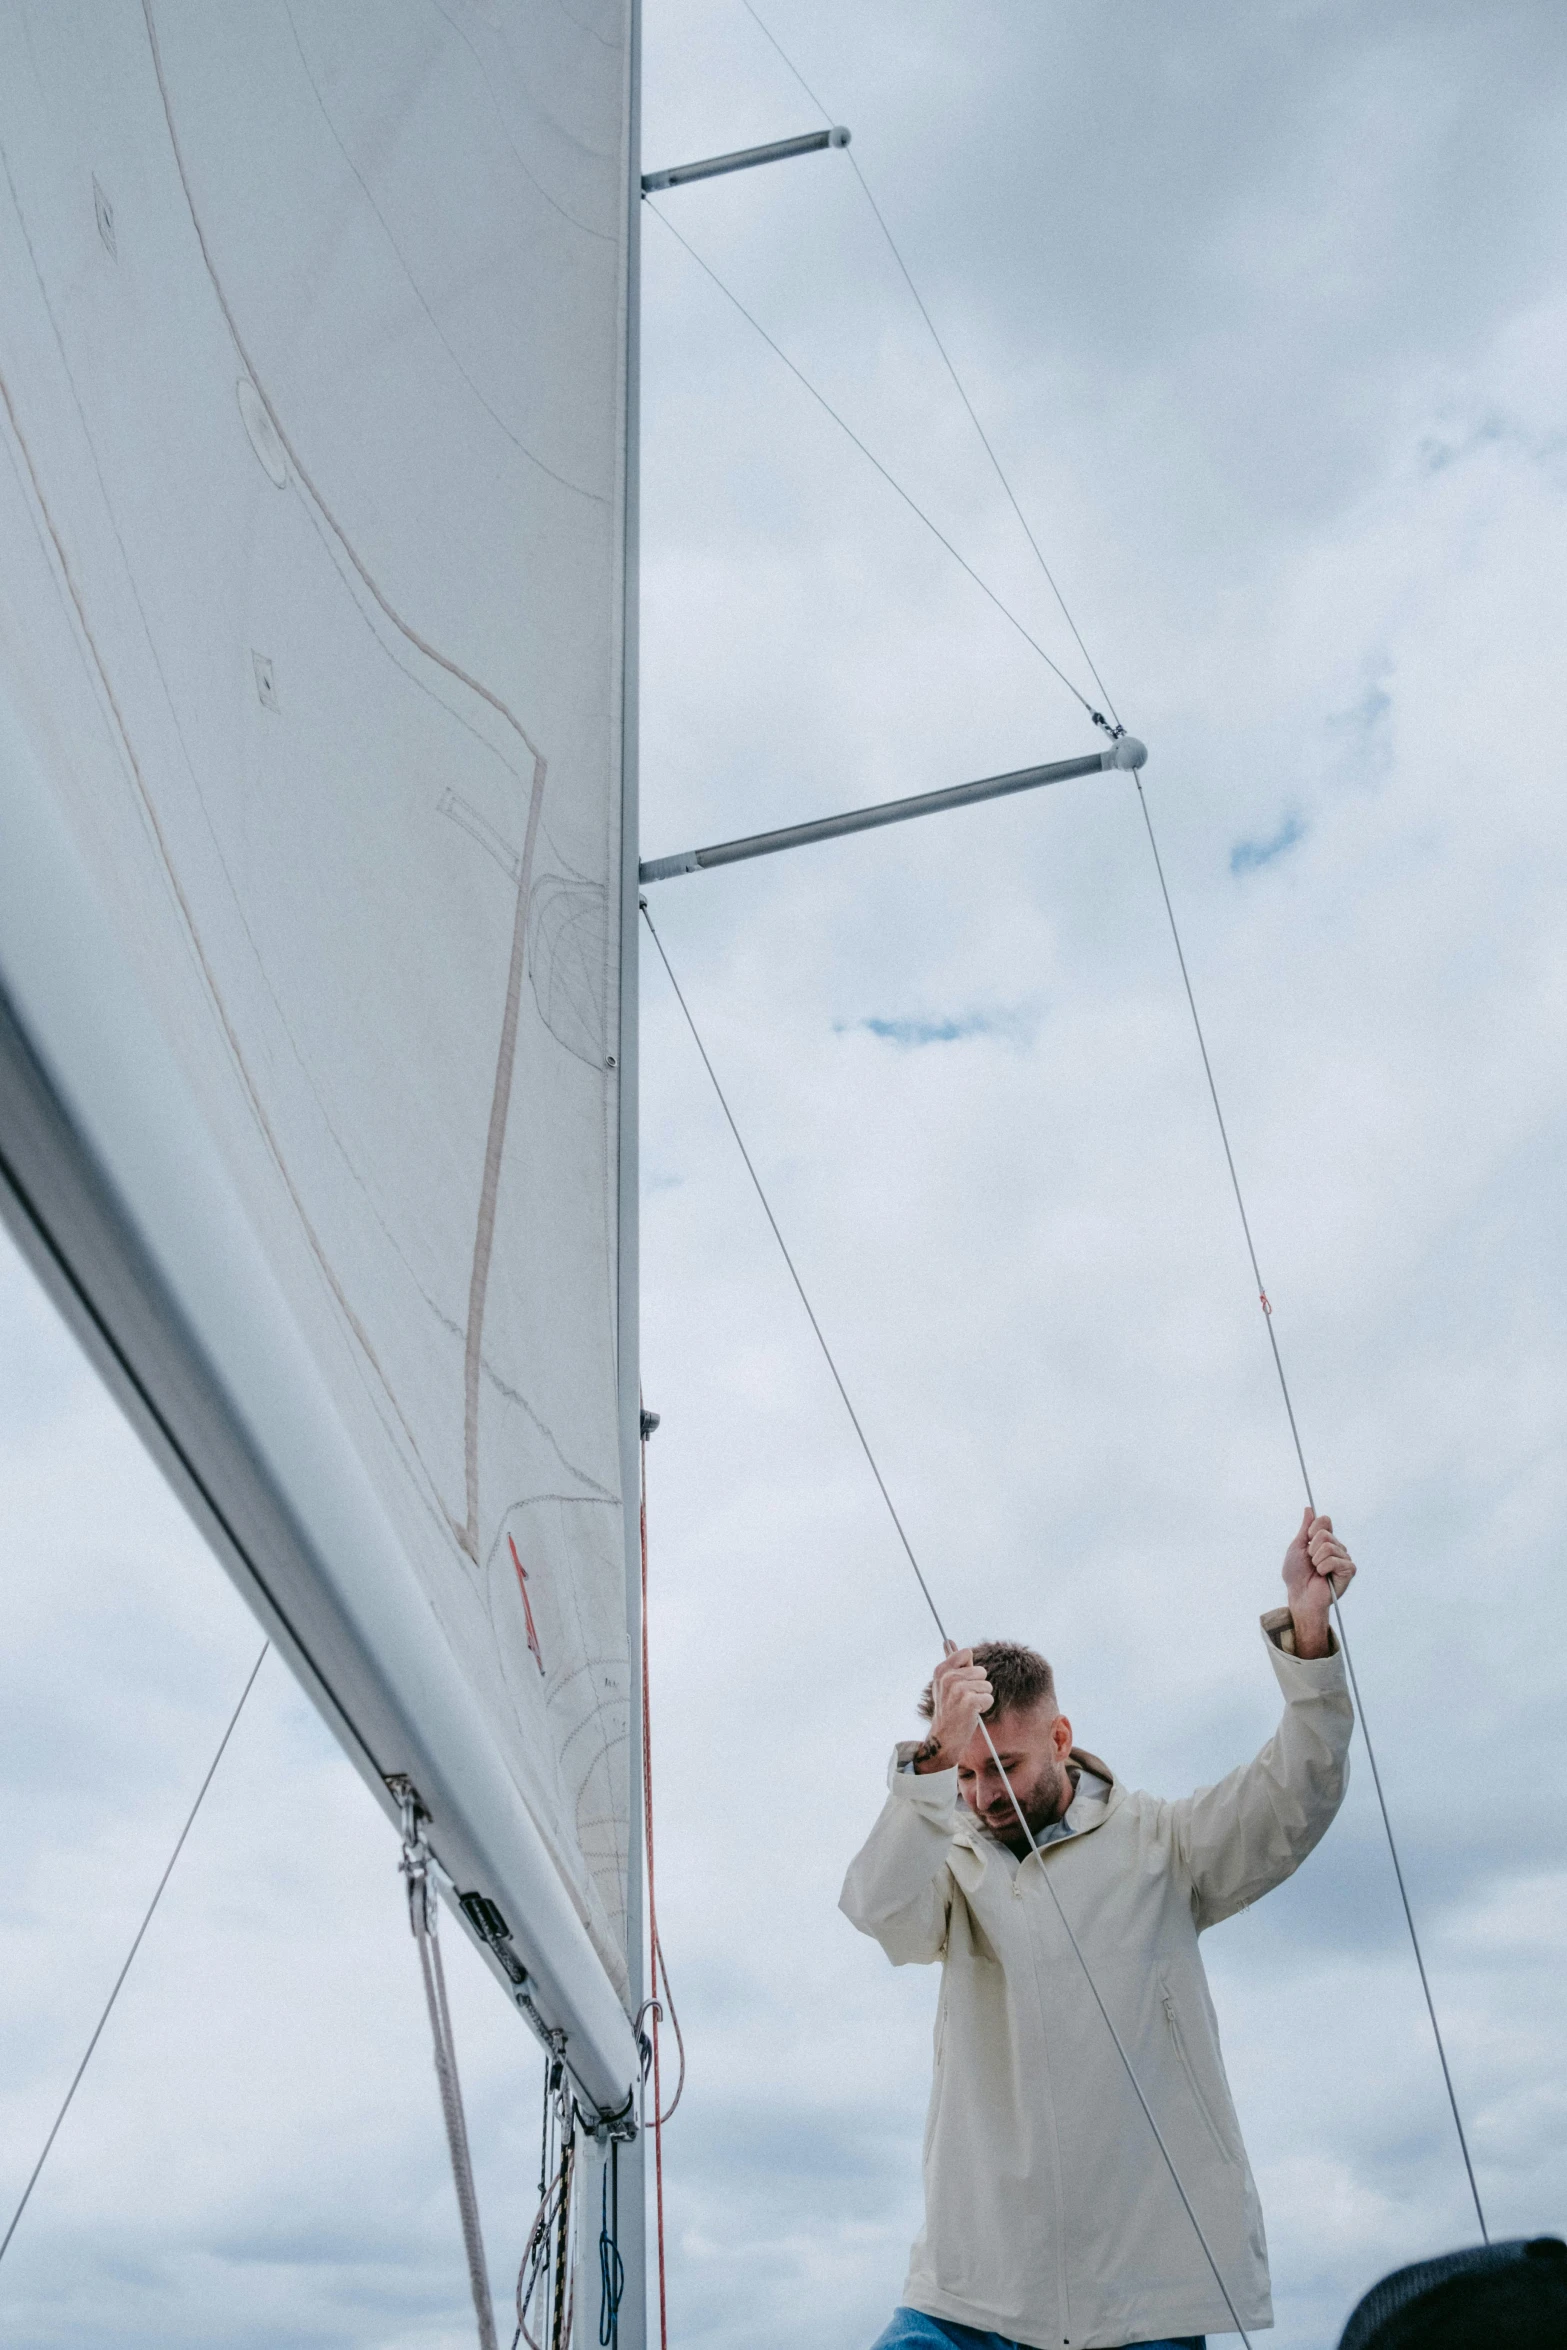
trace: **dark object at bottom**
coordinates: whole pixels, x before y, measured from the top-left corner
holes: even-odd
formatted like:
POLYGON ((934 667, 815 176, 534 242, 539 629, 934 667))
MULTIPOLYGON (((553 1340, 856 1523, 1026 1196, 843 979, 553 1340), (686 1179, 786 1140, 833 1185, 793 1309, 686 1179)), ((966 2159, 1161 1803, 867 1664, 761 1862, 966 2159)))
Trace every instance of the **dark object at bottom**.
POLYGON ((1340 2339, 1338 2350, 1504 2350, 1567 2350, 1567 2244, 1554 2237, 1514 2240, 1452 2253, 1398 2270, 1380 2281, 1356 2306, 1340 2339))

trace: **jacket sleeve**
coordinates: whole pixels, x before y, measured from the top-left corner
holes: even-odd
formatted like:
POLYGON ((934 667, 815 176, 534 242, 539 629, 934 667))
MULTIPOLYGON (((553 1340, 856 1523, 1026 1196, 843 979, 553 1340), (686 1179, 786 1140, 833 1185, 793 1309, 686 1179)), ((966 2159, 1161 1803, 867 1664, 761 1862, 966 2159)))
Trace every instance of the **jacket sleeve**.
POLYGON ((952 1889, 948 1868, 957 1799, 956 1770, 918 1774, 900 1769, 902 1749, 892 1758, 887 1799, 866 1843, 849 1868, 840 1900, 841 1910, 859 1930, 877 1940, 894 1964, 932 1963, 945 1953, 952 1889))
POLYGON ((1280 1726, 1258 1756, 1217 1784, 1171 1805, 1174 1840, 1190 1877, 1194 1918, 1201 1930, 1241 1910, 1290 1876, 1321 1838, 1337 1812, 1348 1781, 1348 1747, 1354 1720, 1339 1648, 1326 1658, 1305 1661, 1285 1649, 1287 1610, 1262 1619, 1268 1652, 1286 1704, 1280 1726))

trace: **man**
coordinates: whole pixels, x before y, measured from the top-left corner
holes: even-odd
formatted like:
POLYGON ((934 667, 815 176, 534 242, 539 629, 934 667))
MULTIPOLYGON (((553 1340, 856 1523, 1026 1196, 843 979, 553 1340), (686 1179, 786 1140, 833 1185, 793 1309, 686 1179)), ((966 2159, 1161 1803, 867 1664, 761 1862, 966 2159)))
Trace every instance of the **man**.
POLYGON ((1082 2350, 1166 2343, 1272 2324, 1263 2222, 1228 2087, 1196 1937, 1286 1879, 1323 1835, 1343 1799, 1352 1714, 1328 1609, 1356 1572, 1329 1519, 1307 1512, 1284 1560, 1287 1606, 1261 1619, 1286 1710, 1262 1754, 1218 1784, 1174 1803, 1127 1789, 1095 1755, 1076 1748, 1044 1658, 1009 1643, 948 1652, 924 1697, 929 1736, 896 1749, 885 1808, 847 1877, 841 1906, 898 1964, 942 1962, 933 2087, 925 2138, 926 2224, 915 2244, 900 2307, 876 2350, 1082 2350), (1094 1993, 1120 2035, 1135 2090, 1094 1993), (1141 2089, 1171 2160, 1167 2163, 1136 2091, 1141 2089))

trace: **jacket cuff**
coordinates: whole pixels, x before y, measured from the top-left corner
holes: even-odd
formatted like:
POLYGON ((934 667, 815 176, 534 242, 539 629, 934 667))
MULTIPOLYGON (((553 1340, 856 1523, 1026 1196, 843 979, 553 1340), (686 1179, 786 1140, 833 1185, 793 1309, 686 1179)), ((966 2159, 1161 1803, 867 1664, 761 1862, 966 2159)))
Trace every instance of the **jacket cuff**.
POLYGON ((1292 1615, 1287 1606, 1267 1611, 1259 1620, 1275 1671, 1286 1690, 1299 1684, 1301 1675, 1310 1676, 1313 1687, 1323 1682, 1336 1684, 1344 1680, 1344 1665, 1336 1632, 1329 1626, 1330 1650, 1324 1658, 1306 1659, 1297 1656, 1292 1615))
POLYGON ((905 1740, 895 1747, 889 1768, 889 1787, 894 1796, 910 1803, 929 1816, 944 1820, 950 1816, 958 1800, 956 1766, 941 1771, 918 1773, 907 1766, 919 1743, 905 1740))

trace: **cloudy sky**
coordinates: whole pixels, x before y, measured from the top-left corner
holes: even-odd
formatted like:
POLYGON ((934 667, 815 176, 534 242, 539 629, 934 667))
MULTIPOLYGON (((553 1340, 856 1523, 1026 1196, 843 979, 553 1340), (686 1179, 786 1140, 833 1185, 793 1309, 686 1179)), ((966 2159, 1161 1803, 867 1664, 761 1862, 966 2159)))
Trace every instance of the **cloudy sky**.
MULTIPOLYGON (((1567 479, 1567 23, 1544 0, 1165 5, 1149 0, 766 0, 761 12, 837 120, 893 228, 1123 717, 1152 747, 1147 783, 1318 1490, 1362 1564, 1349 1622, 1494 2233, 1539 2232, 1567 2221, 1563 1641, 1567 836, 1559 721, 1567 479)), ((1273 1686, 1256 1632, 1301 1495, 1135 796, 1109 778, 656 890, 654 913, 943 1609, 961 1636, 1022 1635, 1051 1654, 1079 1735, 1133 1781, 1172 1795, 1220 1774, 1268 1734, 1273 1686)), ((668 2145, 672 2339, 695 2350, 857 2350, 886 2319, 914 2225, 934 1977, 893 1973, 834 1906, 933 1653, 930 1627, 661 974, 644 974, 645 1389, 664 1419, 650 1456, 660 1907, 692 2068, 668 2145)), ((0 2325, 23 2342, 442 2350, 472 2333, 392 1840, 279 1666, 269 1662, 0 2280, 0 2325)), ((655 220, 645 234, 644 847, 651 853, 1095 747, 1078 706, 655 220)), ((0 1269, 1 1761, 6 1777, 0 2189, 10 2208, 259 1640, 19 1265, 0 1269)), ((1361 1748, 1344 1818, 1295 1883, 1206 1943, 1230 2068, 1269 2219, 1281 2350, 1326 2344, 1377 2273, 1475 2234, 1361 1748)), ((661 208, 1064 667, 1082 665, 844 156, 665 196, 661 208)), ((646 153, 650 165, 811 127, 811 106, 738 0, 649 0, 646 153)), ((454 1949, 454 1995, 497 2275, 524 2227, 539 2066, 489 1982, 454 1949)))

